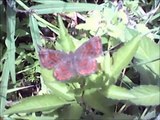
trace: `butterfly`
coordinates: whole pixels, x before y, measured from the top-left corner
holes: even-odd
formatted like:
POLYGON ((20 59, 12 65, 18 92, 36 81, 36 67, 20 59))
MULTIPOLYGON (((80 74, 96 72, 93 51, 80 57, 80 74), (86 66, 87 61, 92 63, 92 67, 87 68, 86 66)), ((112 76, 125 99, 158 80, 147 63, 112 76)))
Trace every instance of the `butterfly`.
POLYGON ((89 40, 81 45, 75 52, 66 53, 62 51, 58 50, 54 50, 41 47, 39 51, 39 56, 41 65, 45 68, 50 69, 54 69, 53 75, 57 80, 62 81, 68 80, 76 76, 84 76, 89 75, 93 73, 97 70, 97 63, 96 59, 102 52, 102 45, 100 37, 96 36, 94 37, 93 37, 89 40))

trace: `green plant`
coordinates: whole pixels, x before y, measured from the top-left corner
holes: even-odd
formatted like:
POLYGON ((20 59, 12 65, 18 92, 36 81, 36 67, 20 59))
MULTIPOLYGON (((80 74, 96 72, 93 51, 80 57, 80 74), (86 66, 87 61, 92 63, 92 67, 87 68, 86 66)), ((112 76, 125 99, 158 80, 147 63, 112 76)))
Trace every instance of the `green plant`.
MULTIPOLYGON (((84 3, 66 3, 62 1, 40 0, 34 0, 35 3, 30 7, 19 0, 12 1, 8 0, 6 12, 7 14, 7 19, 6 23, 8 27, 3 33, 6 38, 5 43, 7 47, 6 53, 2 52, 3 56, 0 60, 4 63, 2 66, 2 72, 0 88, 0 96, 1 107, 0 115, 7 118, 40 119, 86 119, 90 118, 99 119, 148 119, 156 117, 156 108, 160 103, 159 97, 160 63, 159 45, 153 40, 159 38, 159 29, 156 25, 151 29, 146 28, 146 23, 154 23, 157 19, 159 14, 157 11, 159 6, 155 9, 154 13, 151 17, 147 15, 150 21, 141 17, 139 12, 141 7, 137 3, 130 1, 125 1, 122 9, 119 10, 114 4, 107 2, 100 5, 84 3), (88 38, 83 36, 92 36, 96 35, 101 36, 102 42, 104 48, 103 55, 97 59, 100 66, 99 71, 89 76, 80 78, 76 78, 72 81, 62 82, 57 81, 53 76, 53 70, 48 70, 40 67, 38 59, 38 47, 47 42, 39 35, 42 34, 39 28, 40 28, 48 28, 57 35, 57 40, 54 45, 53 42, 49 42, 47 48, 52 43, 55 49, 66 51, 66 52, 73 51, 84 42, 88 38), (45 95, 39 95, 31 97, 25 98, 7 110, 5 107, 7 93, 11 93, 25 88, 22 87, 13 89, 7 89, 10 80, 17 85, 18 81, 16 77, 16 73, 23 73, 23 79, 30 79, 34 81, 33 73, 41 73, 41 92, 45 95), (78 25, 76 25, 79 34, 74 38, 73 35, 69 34, 60 15, 54 15, 58 19, 51 21, 55 23, 55 26, 42 18, 43 14, 63 13, 61 12, 80 12, 86 17, 85 22, 78 25), (24 21, 16 26, 16 12, 15 3, 17 3, 19 8, 23 8, 28 14, 30 19, 26 17, 24 21), (23 37, 28 38, 26 42, 21 41, 23 37), (89 14, 83 11, 93 11, 89 14), (133 15, 138 18, 134 19, 133 15), (126 10, 130 8, 130 12, 126 10), (119 47, 122 42, 124 44, 119 47), (130 109, 131 113, 127 113, 130 109), (15 113, 19 113, 18 117, 15 113), (17 40, 19 44, 15 43, 17 40)), ((2 24, 1 30, 4 26, 2 24)))

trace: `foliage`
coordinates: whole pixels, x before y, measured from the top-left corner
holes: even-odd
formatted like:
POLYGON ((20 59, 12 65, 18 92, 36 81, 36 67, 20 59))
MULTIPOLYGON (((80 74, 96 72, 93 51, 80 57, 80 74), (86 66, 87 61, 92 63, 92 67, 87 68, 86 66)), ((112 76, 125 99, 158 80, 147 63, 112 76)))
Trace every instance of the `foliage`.
POLYGON ((67 3, 60 0, 34 0, 30 1, 12 0, 7 0, 0 4, 1 8, 1 44, 1 61, 0 96, 0 116, 6 119, 92 119, 90 118, 98 119, 152 119, 157 117, 159 111, 158 107, 160 104, 160 92, 159 88, 160 78, 160 34, 158 25, 160 13, 160 3, 154 2, 147 3, 145 0, 143 2, 124 0, 124 2, 113 3, 107 1, 96 4, 86 3, 77 3, 70 0, 67 3), (103 55, 97 58, 99 68, 97 72, 88 76, 81 76, 65 82, 57 81, 53 76, 53 70, 48 70, 40 66, 38 55, 39 46, 44 46, 53 49, 61 50, 67 52, 74 51, 91 36, 101 36, 103 47, 103 55), (8 105, 10 100, 12 105, 8 105), (21 97, 17 95, 19 93, 21 97))

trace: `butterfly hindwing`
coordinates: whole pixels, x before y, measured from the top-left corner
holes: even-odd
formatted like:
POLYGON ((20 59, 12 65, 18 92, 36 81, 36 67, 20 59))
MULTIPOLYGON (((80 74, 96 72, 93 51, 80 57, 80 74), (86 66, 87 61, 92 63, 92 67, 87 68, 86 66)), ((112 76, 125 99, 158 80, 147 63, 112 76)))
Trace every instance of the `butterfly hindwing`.
POLYGON ((73 61, 72 57, 67 56, 67 57, 63 59, 65 60, 62 60, 60 64, 59 64, 55 67, 54 76, 55 76, 57 80, 62 81, 64 81, 70 79, 75 76, 76 76, 76 72, 74 66, 73 65, 73 61))
POLYGON ((76 70, 79 75, 83 75, 84 76, 94 73, 97 69, 97 63, 95 59, 92 59, 88 57, 84 58, 83 60, 81 59, 76 59, 76 60, 75 64, 74 62, 76 70), (82 67, 79 67, 80 66, 82 67))

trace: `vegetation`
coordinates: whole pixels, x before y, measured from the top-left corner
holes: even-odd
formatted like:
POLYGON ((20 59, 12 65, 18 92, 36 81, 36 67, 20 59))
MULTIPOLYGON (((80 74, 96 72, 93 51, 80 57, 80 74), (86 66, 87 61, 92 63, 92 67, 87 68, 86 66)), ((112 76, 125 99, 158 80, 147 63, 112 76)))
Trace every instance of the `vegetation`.
POLYGON ((127 0, 121 1, 98 0, 91 3, 86 0, 70 0, 66 1, 58 0, 3 0, 1 7, 1 36, 0 51, 1 67, 0 71, 1 75, 0 80, 0 119, 44 119, 48 120, 59 119, 97 119, 134 120, 143 119, 147 120, 152 119, 159 119, 160 115, 160 58, 160 2, 156 0, 127 0), (73 52, 86 41, 93 36, 100 36, 103 47, 103 54, 97 58, 98 69, 95 73, 88 76, 77 76, 70 80, 63 82, 56 80, 53 74, 54 69, 49 70, 41 66, 38 53, 40 46, 51 49, 64 51, 65 53, 73 52))

